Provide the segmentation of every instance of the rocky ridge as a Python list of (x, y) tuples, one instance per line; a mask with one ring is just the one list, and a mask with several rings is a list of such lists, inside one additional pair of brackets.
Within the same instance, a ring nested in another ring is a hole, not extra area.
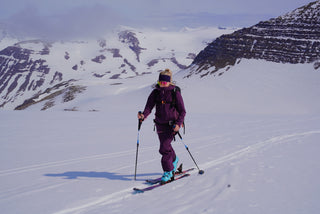
[(216, 39), (197, 55), (192, 64), (190, 71), (185, 77), (189, 77), (193, 75), (199, 75), (202, 77), (215, 73), (224, 67), (226, 71), (232, 66), (240, 62), (241, 58), (250, 59), (260, 59), (280, 63), (289, 63), (293, 64), (302, 63), (314, 63), (314, 68), (319, 70), (320, 64), (320, 1), (316, 1), (308, 4), (282, 16), (258, 23), (258, 24), (248, 28), (244, 28), (227, 35), (224, 35)]

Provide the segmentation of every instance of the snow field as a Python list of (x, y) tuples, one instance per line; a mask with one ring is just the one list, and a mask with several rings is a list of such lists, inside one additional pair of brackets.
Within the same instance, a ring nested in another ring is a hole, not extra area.
[[(152, 85), (157, 79), (157, 73), (130, 79), (123, 80), (123, 84), (111, 86), (100, 81), (90, 83), (85, 93), (68, 103), (60, 103), (45, 112), (39, 111), (43, 104), (37, 104), (24, 111), (0, 111), (0, 212), (8, 214), (18, 213), (35, 214), (57, 213), (61, 214), (72, 213), (175, 213), (243, 213), (250, 214), (263, 213), (318, 214), (320, 160), (318, 155), (320, 130), (319, 73), (311, 64), (299, 65), (277, 64), (262, 61), (242, 59), (240, 63), (226, 71), (220, 70), (221, 75), (216, 74), (202, 79), (197, 76), (188, 79), (183, 77), (189, 70), (177, 72), (174, 78), (182, 89), (182, 93), (187, 109), (185, 142), (201, 169), (206, 172), (199, 176), (196, 169), (189, 177), (142, 194), (133, 194), (133, 187), (145, 187), (144, 180), (159, 177), (162, 173), (157, 135), (153, 130), (152, 114), (143, 124), (140, 135), (137, 181), (133, 181), (137, 136), (137, 112), (143, 108)], [(185, 168), (195, 167), (183, 144), (177, 139), (173, 146)], [(79, 112), (62, 111), (75, 107)]]
[[(140, 142), (137, 181), (133, 181), (136, 143), (137, 137), (137, 122), (135, 112), (121, 113), (127, 122), (120, 121), (117, 115), (107, 112), (43, 112), (25, 111), (21, 112), (1, 111), (1, 116), (7, 123), (1, 123), (1, 138), (0, 193), (0, 210), (4, 213), (157, 213), (169, 212), (174, 213), (264, 213), (315, 213), (319, 208), (317, 201), (319, 194), (319, 159), (317, 154), (319, 150), (320, 116), (306, 116), (239, 116), (195, 113), (188, 116), (187, 131), (184, 140), (201, 169), (205, 169), (205, 174), (199, 175), (194, 171), (190, 177), (142, 194), (133, 194), (132, 188), (145, 186), (144, 179), (161, 176), (160, 156), (158, 152), (158, 141), (150, 118), (144, 122), (140, 134)], [(192, 160), (181, 142), (177, 141), (173, 145), (185, 168), (194, 167)], [(25, 126), (25, 121), (32, 121), (32, 125)]]

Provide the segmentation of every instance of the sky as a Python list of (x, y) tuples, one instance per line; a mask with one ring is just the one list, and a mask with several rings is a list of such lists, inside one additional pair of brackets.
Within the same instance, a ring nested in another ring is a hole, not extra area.
[(135, 27), (175, 28), (190, 27), (209, 26), (232, 27), (249, 27), (261, 21), (280, 16), (297, 8), (307, 4), (315, 0), (216, 0), (1, 0), (0, 15), (0, 28), (4, 28), (16, 35), (31, 37), (38, 37), (52, 39), (65, 39), (69, 38), (101, 36), (118, 25), (123, 25)]

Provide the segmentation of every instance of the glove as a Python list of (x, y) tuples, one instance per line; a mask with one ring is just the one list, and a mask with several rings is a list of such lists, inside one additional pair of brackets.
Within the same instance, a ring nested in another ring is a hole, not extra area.
[(138, 113), (138, 119), (142, 121), (144, 121), (144, 116), (142, 112), (140, 110)]
[(180, 127), (178, 126), (180, 125), (175, 124), (173, 127), (173, 131), (175, 132), (179, 132)]

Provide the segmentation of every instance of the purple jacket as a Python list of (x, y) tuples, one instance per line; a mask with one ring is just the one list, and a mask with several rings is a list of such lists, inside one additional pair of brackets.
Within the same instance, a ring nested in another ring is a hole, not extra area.
[(176, 103), (175, 107), (171, 107), (172, 97), (172, 90), (173, 90), (175, 86), (170, 85), (169, 87), (164, 87), (162, 88), (157, 85), (156, 87), (149, 96), (143, 113), (146, 119), (149, 116), (153, 109), (155, 105), (156, 107), (155, 118), (155, 122), (158, 124), (168, 124), (169, 121), (175, 121), (175, 123), (181, 127), (182, 123), (183, 123), (186, 112), (184, 105), (183, 99), (179, 90), (176, 90)]

